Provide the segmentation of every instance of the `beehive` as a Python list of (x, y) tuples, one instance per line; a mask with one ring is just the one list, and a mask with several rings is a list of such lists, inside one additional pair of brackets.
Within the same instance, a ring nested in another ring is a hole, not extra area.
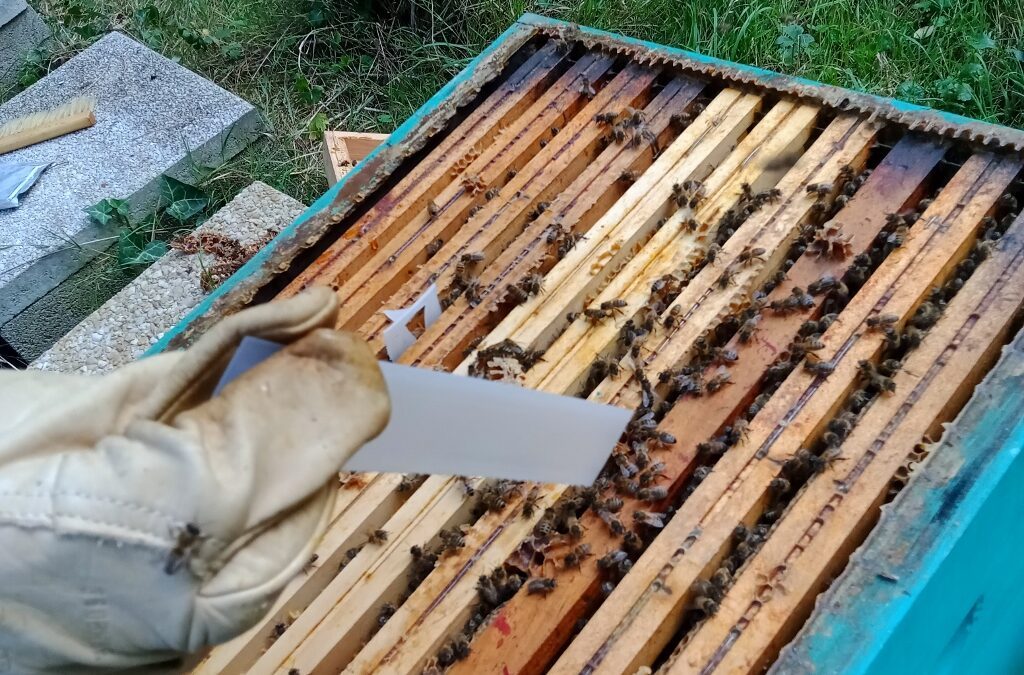
[(241, 638), (213, 650), (196, 672), (611, 672), (759, 672), (771, 664), (876, 522), (880, 506), (897, 494), (1017, 329), (1024, 288), (1024, 218), (1019, 216), (1020, 133), (778, 76), (773, 77), (532, 17), (524, 19), (334, 192), (218, 295), (175, 341), (250, 298), (290, 295), (312, 284), (332, 286), (343, 303), (339, 327), (360, 333), (384, 357), (382, 309), (405, 307), (435, 286), (445, 310), (398, 360), (402, 363), (512, 381), (530, 387), (635, 409), (637, 414), (598, 484), (590, 489), (493, 483), (471, 477), (343, 476), (333, 522), (308, 569), (289, 584), (271, 615)]

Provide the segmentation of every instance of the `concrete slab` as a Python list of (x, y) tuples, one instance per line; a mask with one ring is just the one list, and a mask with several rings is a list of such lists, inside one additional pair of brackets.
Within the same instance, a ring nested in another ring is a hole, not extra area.
[(17, 84), (17, 80), (26, 54), (40, 45), (50, 34), (49, 28), (36, 12), (23, 0), (0, 0), (0, 102), (6, 97), (5, 93), (11, 91)]
[(196, 166), (215, 165), (231, 157), (253, 138), (260, 124), (258, 113), (250, 104), (122, 34), (112, 32), (0, 107), (0, 123), (35, 111), (53, 108), (76, 96), (89, 95), (97, 98), (96, 126), (3, 156), (3, 161), (40, 163), (55, 162), (15, 210), (0, 211), (0, 328), (54, 288), (116, 240), (116, 233), (91, 223), (84, 209), (106, 197), (128, 198), (137, 214), (149, 212), (159, 194), (159, 176), (165, 173), (189, 182)]
[[(147, 269), (137, 278), (59, 340), (29, 367), (64, 372), (101, 373), (133, 361), (161, 337), (164, 332), (175, 325), (206, 296), (200, 286), (200, 272), (212, 264), (206, 255), (201, 263), (197, 254), (188, 255), (178, 251), (171, 251)], [(213, 232), (236, 238), (243, 244), (256, 242), (269, 232), (277, 232), (297, 217), (305, 208), (301, 203), (263, 183), (258, 182), (249, 186), (199, 228), (196, 232)], [(34, 334), (39, 326), (23, 326), (16, 333)], [(51, 318), (60, 322), (60, 313), (54, 313)]]

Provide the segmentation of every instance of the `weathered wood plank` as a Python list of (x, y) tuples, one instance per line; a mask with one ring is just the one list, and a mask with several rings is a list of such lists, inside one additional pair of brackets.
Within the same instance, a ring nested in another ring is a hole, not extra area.
[[(835, 119), (778, 185), (783, 197), (776, 205), (769, 204), (751, 216), (727, 242), (713, 264), (704, 267), (683, 290), (671, 306), (679, 308), (679, 320), (675, 327), (645, 342), (644, 347), (649, 355), (641, 361), (646, 372), (656, 373), (674, 367), (692, 355), (694, 344), (701, 334), (718, 324), (722, 318), (746, 304), (752, 294), (782, 263), (789, 247), (798, 235), (800, 227), (810, 216), (816, 197), (806, 191), (806, 186), (813, 183), (834, 183), (845, 165), (862, 166), (877, 130), (875, 125), (852, 116), (840, 116)], [(640, 388), (630, 372), (623, 372), (617, 377), (609, 377), (592, 392), (591, 400), (615, 402), (625, 407), (635, 407), (640, 401)], [(764, 259), (740, 265), (736, 259), (748, 247), (766, 248)], [(735, 271), (725, 288), (720, 288), (720, 278), (729, 270)], [(673, 310), (665, 310), (665, 317)]]
[(872, 528), (896, 470), (906, 462), (914, 447), (943, 423), (953, 418), (964, 399), (999, 355), (1024, 299), (1024, 220), (1020, 220), (997, 245), (995, 254), (980, 266), (946, 308), (942, 317), (894, 377), (896, 394), (875, 400), (842, 447), (844, 460), (816, 477), (791, 505), (790, 510), (723, 600), (719, 613), (708, 620), (676, 656), (666, 672), (675, 675), (691, 672), (762, 672), (809, 614), (823, 585), (844, 567), (848, 556)]
[[(468, 618), (476, 595), (475, 583), (478, 576), (489, 572), (506, 560), (510, 552), (528, 535), (533, 525), (530, 519), (522, 518), (515, 507), (511, 507), (500, 513), (484, 515), (479, 523), (466, 534), (466, 548), (441, 560), (435, 570), (402, 605), (394, 615), (346, 667), (344, 672), (353, 673), (377, 672), (379, 668), (392, 672), (411, 673), (419, 670), (447, 637), (459, 629)], [(562, 492), (555, 485), (544, 491), (537, 505), (540, 511), (553, 505)], [(313, 668), (312, 673), (335, 671)]]
[[(677, 631), (691, 596), (690, 587), (696, 579), (711, 571), (725, 551), (733, 529), (740, 521), (749, 524), (763, 510), (770, 481), (777, 474), (778, 466), (823, 429), (823, 421), (831, 417), (853, 387), (858, 360), (874, 358), (881, 348), (881, 336), (861, 332), (868, 314), (879, 312), (894, 313), (904, 318), (972, 242), (974, 230), (1021, 167), (1019, 161), (976, 154), (964, 166), (911, 230), (903, 247), (888, 257), (823, 337), (821, 356), (837, 365), (833, 375), (822, 381), (800, 369), (793, 372), (751, 423), (747, 442), (730, 449), (707, 478), (685, 502), (555, 665), (553, 672), (575, 672), (584, 668), (602, 672), (630, 672), (653, 661)], [(664, 426), (671, 431), (684, 431), (687, 420), (673, 419), (671, 410)], [(672, 595), (658, 589), (673, 588)]]
[(252, 675), (297, 667), (304, 673), (303, 664), (313, 658), (317, 647), (325, 644), (322, 640), (309, 639), (316, 631), (332, 636), (329, 658), (336, 662), (347, 662), (370, 633), (382, 605), (386, 602), (398, 604), (413, 560), (408, 550), (414, 545), (425, 546), (436, 539), (440, 529), (469, 522), (472, 518), (464, 498), (464, 485), (445, 476), (432, 476), (427, 479), (382, 527), (389, 535), (385, 546), (368, 545), (359, 552), (274, 643), (249, 671)]
[[(562, 324), (566, 311), (580, 311), (585, 297), (594, 292), (630, 254), (633, 247), (651, 234), (659, 220), (670, 215), (675, 209), (669, 207), (673, 184), (691, 179), (703, 180), (729, 153), (750, 125), (761, 102), (760, 97), (726, 89), (718, 95), (698, 117), (590, 230), (586, 239), (580, 242), (545, 276), (546, 292), (516, 307), (484, 340), (482, 348), (511, 338), (525, 347), (547, 344)], [(472, 353), (455, 371), (464, 374), (476, 356)]]
[[(569, 227), (574, 234), (585, 235), (597, 221), (626, 191), (625, 184), (618, 178), (625, 172), (643, 173), (653, 162), (652, 148), (645, 143), (633, 148), (624, 143), (615, 143), (608, 147), (553, 204), (551, 208), (527, 228), (519, 239), (482, 270), (479, 279), (483, 302), (472, 308), (464, 298), (457, 299), (402, 357), (402, 363), (432, 367), (440, 365), (447, 370), (454, 369), (465, 356), (461, 353), (474, 339), (484, 336), (498, 321), (495, 304), (519, 278), (532, 271), (547, 273), (557, 260), (550, 255), (551, 246), (545, 243), (547, 229), (557, 222)], [(649, 129), (658, 137), (658, 147), (666, 147), (674, 139), (676, 132), (671, 123), (672, 115), (684, 113), (704, 87), (702, 83), (678, 78), (670, 83), (645, 110)]]
[(556, 79), (562, 76), (570, 61), (552, 45), (545, 45), (492, 94), (484, 103), (466, 117), (409, 175), (405, 177), (308, 267), (296, 276), (283, 292), (285, 296), (293, 295), (311, 284), (327, 285), (342, 269), (356, 269), (374, 256), (378, 248), (398, 233), (397, 221), (423, 210), (459, 177), (460, 173), (453, 174), (453, 158), (459, 158), (454, 163), (465, 171), (483, 150), (503, 147), (503, 131), (520, 121), (540, 98), (558, 93), (551, 88)]
[[(558, 587), (546, 598), (519, 594), (499, 610), (500, 615), (475, 638), (470, 656), (449, 669), (452, 675), (478, 673), (543, 673), (569, 638), (577, 621), (585, 617), (591, 603), (598, 598), (601, 572), (592, 562), (573, 574), (560, 575)], [(677, 434), (678, 444), (668, 453), (656, 455), (665, 465), (662, 485), (668, 486), (672, 497), (690, 475), (699, 442), (716, 434), (743, 410), (756, 393), (761, 374), (776, 359), (778, 348), (793, 338), (805, 316), (796, 313), (766, 317), (763, 330), (756, 339), (744, 344), (735, 339), (727, 346), (737, 352), (742, 367), (734, 369), (734, 383), (712, 397), (684, 398), (676, 403), (672, 418), (686, 421)], [(942, 146), (922, 139), (907, 138), (897, 143), (835, 221), (852, 240), (853, 254), (866, 251), (885, 223), (885, 214), (903, 209), (920, 195), (923, 182), (945, 152)], [(790, 295), (789, 283), (805, 287), (827, 272), (840, 277), (851, 261), (803, 255), (788, 273), (787, 282), (770, 295), (770, 299)], [(586, 533), (581, 543), (589, 544), (597, 557), (620, 546), (620, 540), (612, 535), (596, 515), (590, 511), (580, 519)], [(627, 503), (620, 517), (629, 523), (637, 504)]]
[[(674, 274), (690, 268), (704, 258), (707, 248), (714, 240), (713, 226), (739, 200), (744, 185), (757, 192), (774, 186), (783, 171), (777, 168), (765, 169), (781, 157), (800, 155), (818, 114), (817, 107), (799, 105), (795, 102), (783, 101), (774, 106), (727, 158), (709, 176), (703, 185), (710, 198), (693, 212), (688, 209), (679, 209), (591, 302), (594, 307), (605, 301), (620, 300), (627, 304), (621, 310), (622, 315), (593, 325), (584, 316), (572, 322), (547, 350), (544, 359), (527, 373), (527, 383), (539, 382), (546, 388), (559, 391), (577, 391), (584, 383), (594, 360), (611, 353), (622, 324), (637, 314), (650, 298), (652, 283), (663, 275)], [(694, 216), (701, 225), (696, 232), (688, 232), (685, 221)]]
[(329, 186), (333, 185), (357, 163), (363, 159), (381, 143), (388, 138), (388, 134), (380, 133), (335, 131), (325, 131), (323, 137), (323, 148), (325, 171)]
[(350, 329), (361, 324), (371, 314), (360, 300), (360, 291), (368, 281), (417, 251), (425, 261), (427, 244), (439, 238), (446, 241), (469, 222), (472, 209), (484, 203), (486, 190), (506, 183), (509, 170), (521, 171), (553, 137), (552, 128), (565, 126), (589, 101), (581, 88), (583, 82), (592, 82), (599, 87), (614, 64), (613, 58), (594, 54), (584, 56), (572, 67), (516, 121), (511, 124), (462, 171), (460, 181), (450, 183), (437, 195), (432, 206), (425, 204), (421, 210), (408, 213), (393, 220), (389, 228), (393, 233), (388, 242), (363, 240), (361, 246), (367, 249), (367, 265), (323, 269), (341, 302), (337, 327)]
[(332, 580), (348, 549), (364, 541), (367, 533), (382, 526), (401, 505), (406, 496), (395, 491), (403, 476), (395, 474), (376, 474), (361, 477), (340, 489), (339, 499), (350, 504), (334, 520), (315, 549), (318, 558), (316, 564), (290, 582), (275, 602), (272, 610), (250, 629), (236, 638), (213, 649), (193, 672), (197, 675), (244, 672), (255, 662), (266, 647), (274, 625), (287, 620), (292, 612), (302, 612)]
[(610, 108), (643, 107), (651, 98), (650, 87), (658, 72), (637, 66), (627, 66), (569, 121), (513, 178), (502, 185), (494, 198), (479, 205), (481, 209), (466, 225), (450, 236), (436, 253), (428, 258), (425, 249), (430, 239), (408, 246), (395, 258), (390, 258), (376, 276), (366, 276), (367, 292), (353, 295), (352, 303), (364, 303), (365, 310), (350, 312), (349, 327), (358, 326), (369, 339), (379, 337), (389, 322), (378, 310), (384, 303), (390, 308), (404, 307), (414, 301), (434, 282), (443, 294), (455, 280), (457, 263), (463, 253), (479, 253), (485, 256), (479, 267), (494, 259), (528, 225), (532, 212), (542, 203), (549, 203), (563, 192), (602, 150), (602, 139), (607, 130), (594, 121), (594, 116)]

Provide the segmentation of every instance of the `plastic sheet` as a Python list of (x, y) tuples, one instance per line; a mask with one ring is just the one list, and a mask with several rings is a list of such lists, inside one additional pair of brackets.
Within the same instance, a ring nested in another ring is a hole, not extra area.
[(0, 164), (0, 209), (13, 209), (19, 205), (19, 197), (30, 189), (41, 175), (50, 165), (16, 164)]

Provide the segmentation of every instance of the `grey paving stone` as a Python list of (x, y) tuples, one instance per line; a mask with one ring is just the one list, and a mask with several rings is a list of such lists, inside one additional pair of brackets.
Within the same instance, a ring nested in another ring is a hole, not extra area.
[[(209, 267), (210, 260), (198, 261), (197, 256), (171, 251), (147, 269), (137, 278), (59, 340), (32, 364), (31, 368), (64, 372), (101, 373), (135, 360), (200, 302), (206, 295), (200, 287), (200, 273), (204, 266)], [(258, 182), (249, 186), (199, 228), (197, 232), (209, 231), (237, 238), (243, 244), (255, 242), (269, 232), (277, 232), (297, 217), (305, 208), (301, 203), (263, 183)]]
[(3, 161), (42, 163), (54, 162), (15, 210), (0, 211), (0, 328), (108, 247), (117, 234), (91, 223), (84, 209), (106, 197), (129, 198), (137, 215), (149, 212), (159, 194), (159, 177), (165, 173), (189, 182), (197, 166), (217, 165), (240, 150), (257, 133), (261, 118), (250, 104), (122, 34), (112, 32), (0, 107), (0, 123), (33, 112), (53, 108), (76, 96), (89, 95), (97, 98), (96, 126), (5, 155)]
[(40, 45), (50, 34), (49, 28), (34, 10), (23, 0), (0, 0), (0, 100), (4, 99), (4, 93), (15, 86), (26, 54)]

